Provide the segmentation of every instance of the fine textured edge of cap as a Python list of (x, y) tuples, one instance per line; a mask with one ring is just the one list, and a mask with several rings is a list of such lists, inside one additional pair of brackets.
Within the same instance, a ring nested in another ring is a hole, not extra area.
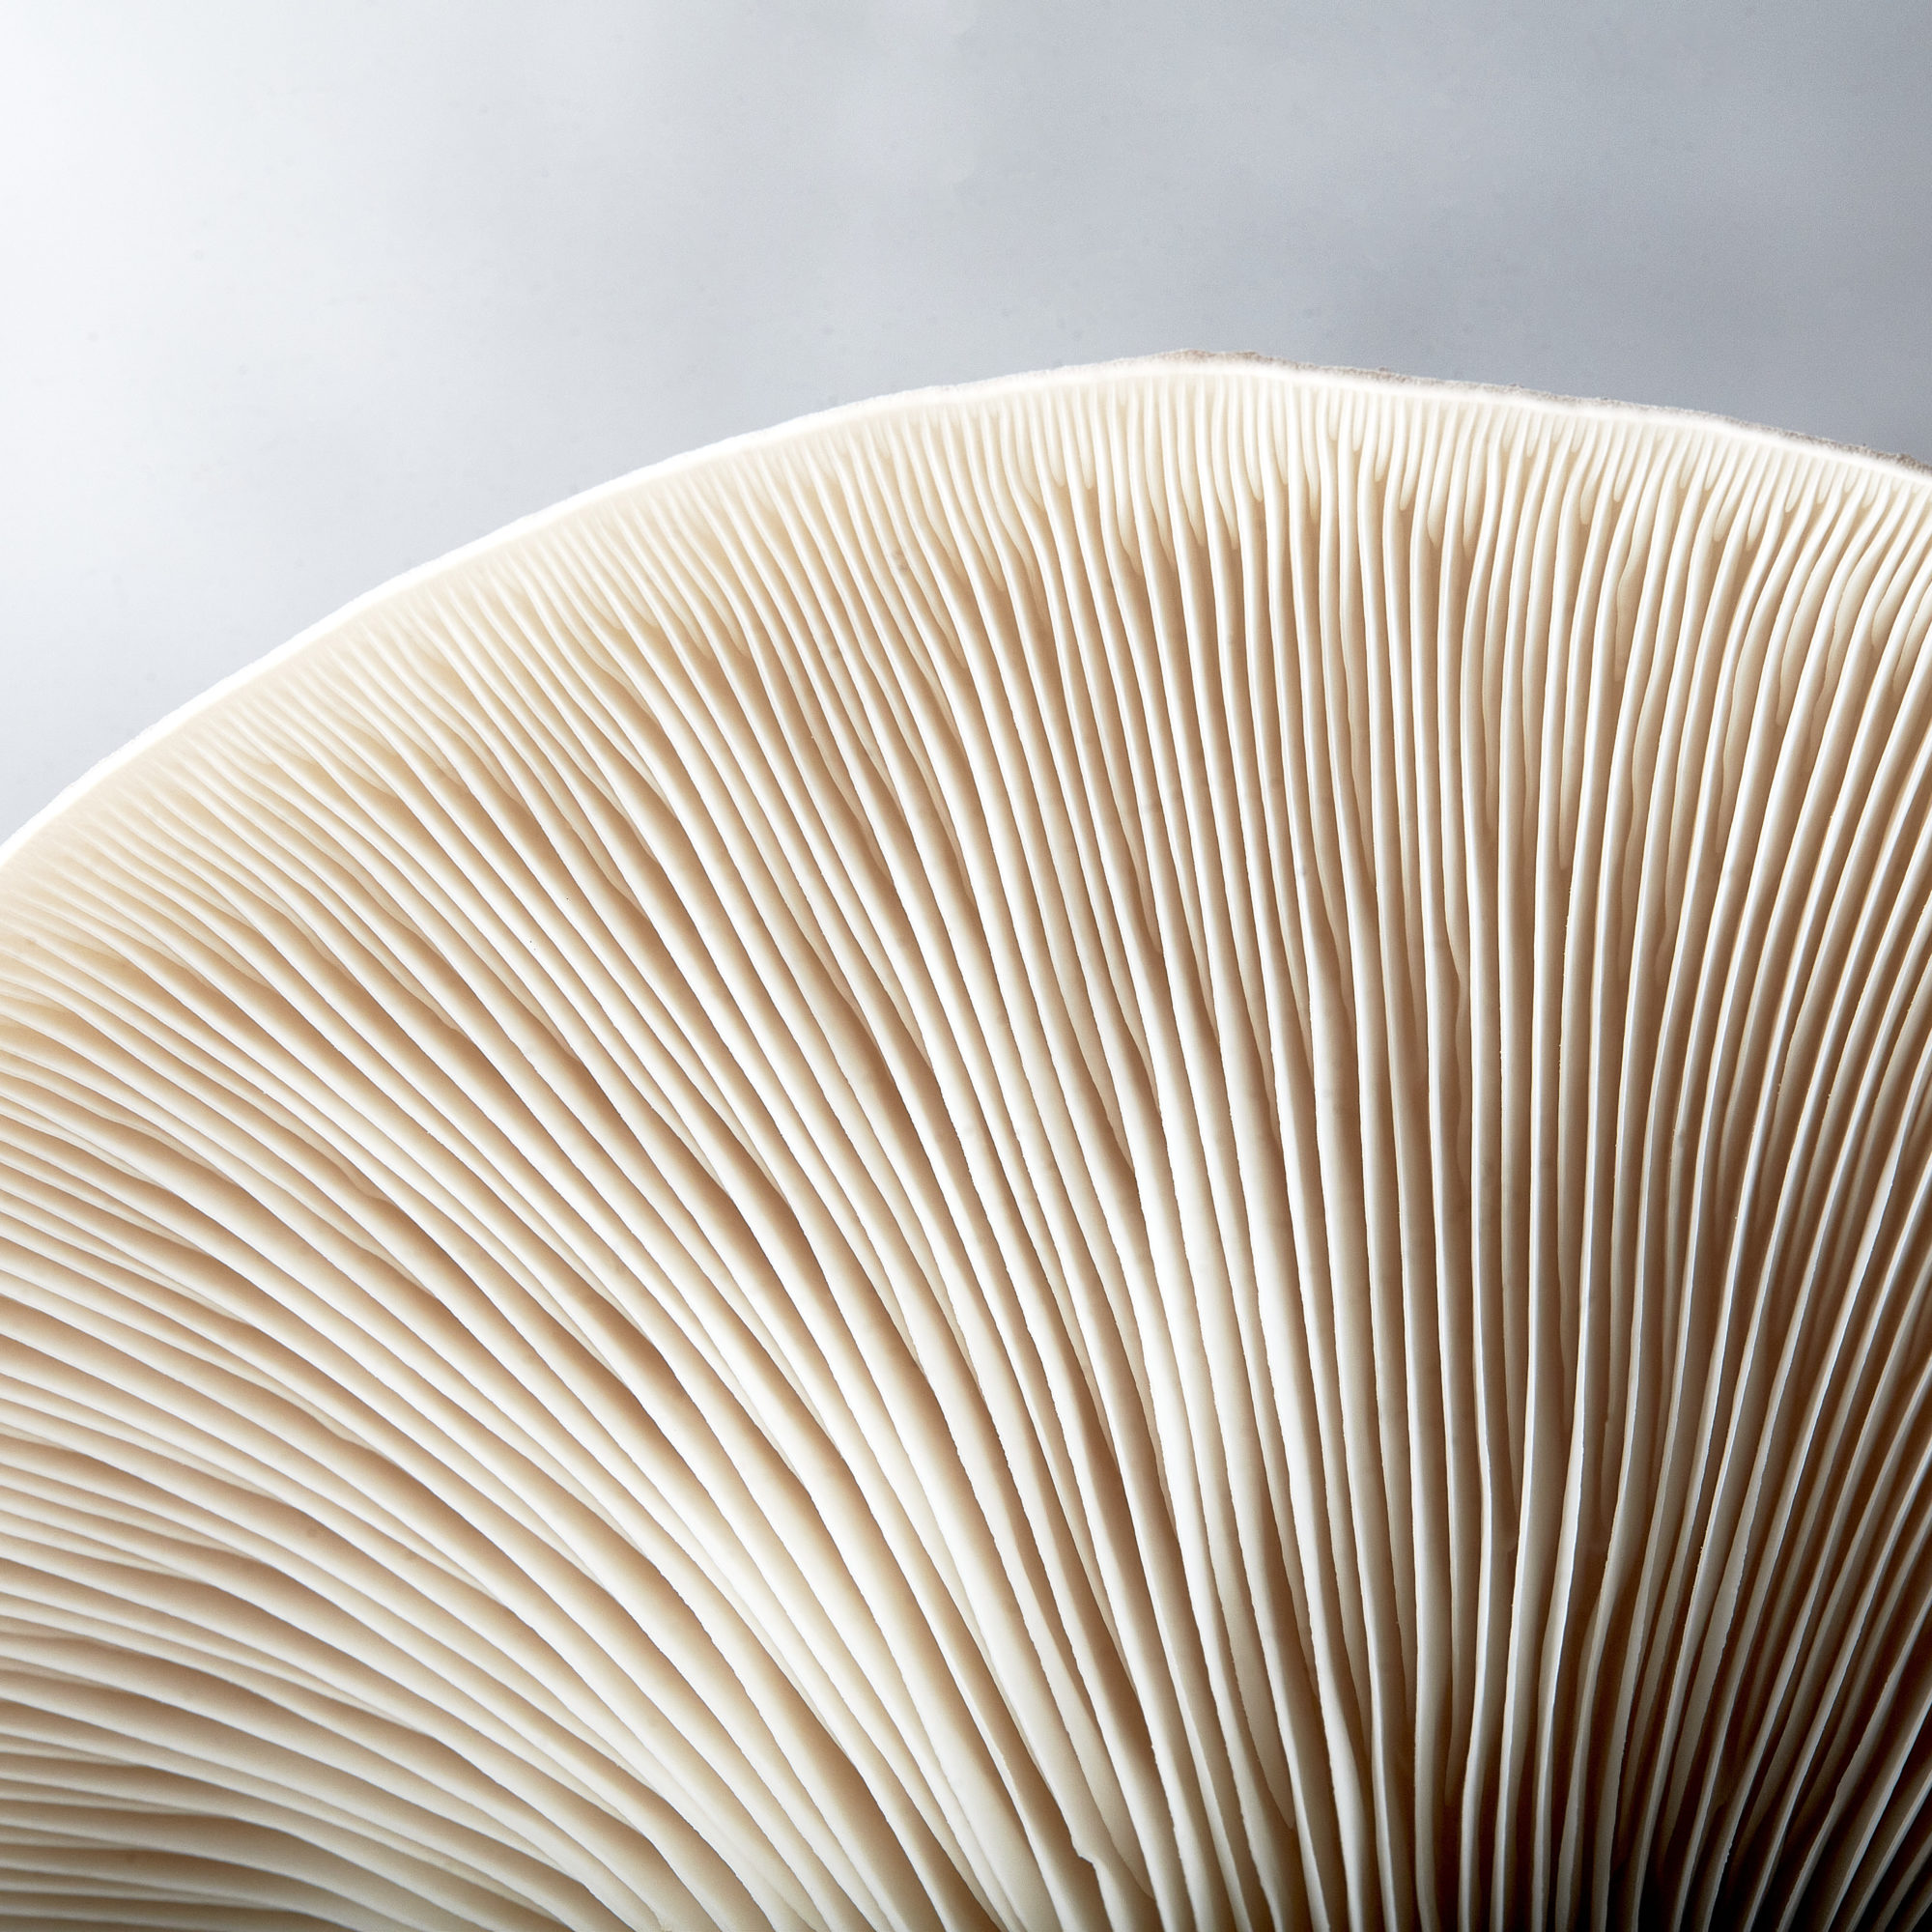
[(172, 710), (83, 772), (0, 843), (0, 886), (10, 866), (72, 809), (224, 700), (390, 601), (540, 532), (552, 526), (649, 484), (791, 440), (881, 417), (1032, 388), (1068, 386), (1195, 368), (1267, 375), (1342, 389), (1406, 392), (1474, 400), (1580, 417), (1599, 416), (1712, 432), (1888, 470), (1920, 484), (1932, 476), (1932, 467), (1909, 458), (1702, 412), (1604, 399), (1580, 398), (1511, 385), (1406, 375), (1395, 371), (1303, 363), (1256, 352), (1186, 349), (922, 387), (846, 403), (723, 439), (640, 467), (530, 512), (377, 584)]

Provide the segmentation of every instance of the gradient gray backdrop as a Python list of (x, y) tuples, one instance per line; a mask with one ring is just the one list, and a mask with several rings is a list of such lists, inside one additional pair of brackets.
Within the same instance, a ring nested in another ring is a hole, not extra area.
[(1932, 5), (1458, 5), (796, 4), (673, 0), (119, 0), (0, 3), (0, 838), (136, 730), (365, 588), (528, 510), (675, 451), (871, 393), (1178, 347), (1223, 348), (1690, 407), (1932, 458)]

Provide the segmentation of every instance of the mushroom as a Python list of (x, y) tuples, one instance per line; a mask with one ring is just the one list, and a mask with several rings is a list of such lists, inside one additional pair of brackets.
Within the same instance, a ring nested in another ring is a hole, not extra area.
[(1164, 358), (868, 404), (661, 467), (539, 516), (368, 598), (167, 724), (57, 804), (0, 858), (0, 1921), (223, 1932), (616, 1932), (616, 1928), (1911, 1927), (1932, 1908), (1932, 485), (1906, 465), (1703, 418), (1223, 358)]

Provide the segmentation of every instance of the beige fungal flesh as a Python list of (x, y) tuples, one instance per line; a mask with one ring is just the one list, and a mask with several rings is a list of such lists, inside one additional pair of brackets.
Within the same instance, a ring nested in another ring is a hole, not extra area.
[(37, 824), (0, 868), (0, 1920), (42, 1927), (502, 1932), (632, 1928), (1912, 1927), (1932, 1907), (1932, 482), (1899, 465), (1695, 419), (1209, 359), (1130, 364), (868, 406), (675, 464), (565, 506), (370, 599), (172, 725)]

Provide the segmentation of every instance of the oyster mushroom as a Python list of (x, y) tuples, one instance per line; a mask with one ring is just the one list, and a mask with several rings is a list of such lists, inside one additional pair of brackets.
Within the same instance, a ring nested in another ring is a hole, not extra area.
[(0, 1918), (49, 1925), (613, 1932), (615, 1927), (1911, 1926), (1932, 1906), (1932, 488), (1907, 466), (1695, 417), (1201, 357), (1078, 371), (864, 406), (660, 468), (538, 517), (369, 598), (156, 732), (42, 818), (0, 860)]

